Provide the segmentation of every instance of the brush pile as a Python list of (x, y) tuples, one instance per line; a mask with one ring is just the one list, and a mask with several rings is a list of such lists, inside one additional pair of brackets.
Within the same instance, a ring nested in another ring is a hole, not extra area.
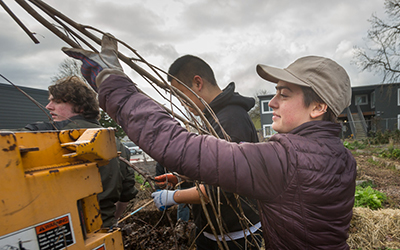
[[(154, 204), (151, 204), (121, 223), (119, 226), (122, 232), (124, 244), (124, 249), (134, 250), (163, 249), (173, 249), (178, 250), (194, 249), (194, 244), (193, 244), (195, 236), (195, 224), (191, 221), (187, 222), (179, 220), (178, 222), (176, 217), (177, 211), (177, 207), (171, 207), (166, 212), (162, 212), (157, 209)], [(140, 207), (145, 202), (138, 200), (142, 197), (137, 197), (134, 202), (136, 207)]]
[(374, 210), (358, 207), (353, 209), (353, 216), (350, 227), (348, 243), (351, 249), (361, 249), (365, 250), (374, 249), (400, 249), (400, 209), (388, 209)]

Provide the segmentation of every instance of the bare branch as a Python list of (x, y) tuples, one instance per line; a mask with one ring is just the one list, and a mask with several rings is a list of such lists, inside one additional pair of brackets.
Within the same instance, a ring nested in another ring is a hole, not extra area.
[(385, 0), (385, 6), (387, 17), (385, 20), (374, 15), (368, 20), (371, 24), (371, 26), (367, 33), (365, 48), (356, 47), (354, 55), (355, 61), (354, 63), (363, 71), (365, 70), (383, 75), (382, 83), (387, 83), (389, 84), (398, 82), (400, 75), (400, 53), (399, 55), (400, 46), (398, 42), (400, 38), (400, 0)]

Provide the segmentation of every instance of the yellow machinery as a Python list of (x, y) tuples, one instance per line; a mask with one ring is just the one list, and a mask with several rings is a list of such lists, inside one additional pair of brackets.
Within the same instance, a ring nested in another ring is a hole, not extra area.
[(105, 164), (117, 155), (114, 133), (113, 129), (89, 129), (83, 130), (48, 131), (42, 132), (0, 132), (0, 250), (10, 249), (27, 249), (31, 250), (60, 249), (123, 249), (122, 237), (119, 229), (110, 232), (106, 229), (101, 229), (102, 223), (97, 196), (102, 190), (101, 180), (98, 167)]

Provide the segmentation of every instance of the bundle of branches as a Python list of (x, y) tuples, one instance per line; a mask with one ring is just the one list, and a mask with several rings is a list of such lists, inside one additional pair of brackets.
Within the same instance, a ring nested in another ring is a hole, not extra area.
[[(120, 49), (118, 53), (118, 58), (141, 76), (165, 99), (170, 103), (170, 107), (162, 106), (174, 117), (182, 122), (188, 130), (195, 130), (200, 134), (209, 134), (218, 137), (216, 132), (204, 116), (202, 111), (194, 104), (194, 102), (180, 91), (169, 84), (165, 79), (168, 74), (164, 71), (148, 62), (134, 49), (127, 44), (116, 37), (116, 40), (134, 56), (129, 57), (123, 54)], [(96, 52), (101, 44), (101, 38), (106, 32), (100, 30), (94, 27), (77, 23), (52, 7), (40, 0), (15, 0), (23, 9), (54, 34), (73, 48), (82, 48)], [(0, 0), (0, 4), (28, 35), (35, 43), (40, 43), (34, 36), (10, 9)], [(211, 203), (213, 210), (218, 222), (218, 228), (220, 232), (227, 232), (223, 227), (219, 208), (220, 203), (215, 204)], [(210, 227), (217, 239), (218, 239), (216, 231), (212, 224), (206, 209), (204, 199), (197, 182), (195, 183), (199, 191), (204, 212), (208, 220)], [(205, 101), (190, 89), (188, 88), (205, 106), (218, 124), (218, 120), (214, 113)], [(172, 96), (175, 96), (186, 110), (186, 112), (182, 112), (172, 101)], [(200, 121), (194, 118), (191, 112), (188, 111), (188, 107), (195, 109), (200, 116)], [(223, 237), (222, 243), (217, 240), (220, 249), (227, 248), (226, 242)], [(244, 216), (243, 211), (236, 216), (240, 217), (240, 221), (248, 221)], [(150, 68), (151, 74), (138, 65), (141, 64), (145, 65)], [(225, 140), (230, 140), (230, 138), (220, 125)], [(136, 168), (147, 180), (152, 181), (151, 176), (144, 174)], [(173, 109), (178, 109), (183, 116), (176, 114)], [(243, 230), (248, 229), (248, 225), (242, 224)], [(177, 82), (182, 84), (186, 87), (180, 80), (172, 76)], [(237, 203), (240, 204), (239, 196), (236, 196)], [(160, 88), (164, 90), (165, 94), (161, 94)], [(224, 196), (225, 194), (221, 191)]]
[(351, 249), (400, 249), (400, 210), (396, 209), (392, 209), (372, 210), (368, 208), (356, 207), (353, 210), (353, 216), (350, 227), (349, 236), (347, 241)]

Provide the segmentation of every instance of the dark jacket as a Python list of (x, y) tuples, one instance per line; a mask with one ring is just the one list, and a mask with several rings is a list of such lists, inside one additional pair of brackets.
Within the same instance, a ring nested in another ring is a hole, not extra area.
[(338, 136), (341, 130), (340, 125), (325, 121), (316, 121), (304, 123), (289, 133), (273, 135), (268, 143), (232, 143), (209, 136), (200, 136), (186, 131), (159, 106), (146, 96), (138, 92), (135, 86), (126, 78), (112, 75), (100, 85), (99, 94), (100, 106), (123, 127), (128, 136), (153, 158), (171, 170), (197, 180), (201, 180), (212, 185), (218, 185), (225, 190), (258, 200), (266, 249), (349, 249), (346, 241), (351, 218), (354, 200), (356, 169), (356, 162), (350, 151), (345, 148)]
[[(257, 132), (250, 117), (249, 118), (248, 111), (255, 106), (255, 98), (241, 96), (239, 93), (235, 92), (235, 85), (232, 81), (216, 98), (213, 99), (209, 105), (216, 115), (225, 132), (230, 136), (230, 141), (238, 143), (243, 142), (258, 142)], [(206, 109), (203, 111), (205, 116), (221, 139), (224, 139), (222, 131), (217, 122), (213, 118), (211, 114)]]
[[(116, 208), (114, 204), (119, 201), (123, 202), (127, 202), (134, 198), (139, 191), (135, 188), (135, 181), (133, 169), (125, 163), (116, 158), (110, 160), (110, 163), (104, 166), (99, 167), (103, 188), (103, 192), (98, 194), (99, 203), (104, 227), (109, 227), (116, 223), (114, 216)], [(88, 120), (79, 115), (77, 115), (66, 120), (57, 122), (39, 122), (26, 125), (25, 129), (32, 131), (45, 130), (65, 130), (72, 129), (95, 128), (102, 128), (102, 127), (97, 120)], [(121, 151), (121, 156), (129, 160), (130, 156), (125, 149), (125, 148), (116, 137), (117, 151)]]
[[(255, 102), (254, 98), (245, 97), (235, 92), (235, 85), (232, 81), (209, 105), (217, 117), (220, 124), (229, 136), (232, 142), (258, 142), (257, 132), (247, 112), (254, 106)], [(221, 190), (220, 195), (220, 206), (223, 223), (226, 232), (233, 232), (243, 230), (243, 228), (236, 213), (240, 215), (240, 210), (238, 207), (237, 201), (233, 193), (227, 192)], [(260, 221), (258, 214), (256, 201), (240, 196), (241, 204), (245, 216), (250, 220), (253, 225)], [(197, 227), (201, 230), (207, 225), (208, 221), (200, 204), (194, 204), (193, 207), (194, 220)], [(218, 123), (214, 120), (210, 113), (205, 108), (204, 112), (206, 117), (220, 138), (224, 138), (222, 130)], [(207, 193), (213, 204), (218, 204), (218, 191), (216, 187), (210, 186)], [(216, 219), (211, 204), (207, 204), (206, 206), (212, 222), (218, 234), (221, 234), (217, 225)], [(209, 233), (213, 233), (209, 226), (204, 230)]]

